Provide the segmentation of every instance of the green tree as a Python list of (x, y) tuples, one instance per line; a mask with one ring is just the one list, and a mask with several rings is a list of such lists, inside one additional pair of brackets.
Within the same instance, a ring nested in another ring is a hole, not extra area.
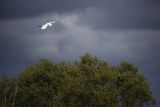
[[(96, 57), (94, 57), (88, 54), (85, 54), (78, 60), (74, 62), (70, 62), (62, 61), (58, 63), (53, 62), (45, 59), (41, 59), (37, 64), (32, 65), (24, 70), (22, 73), (15, 78), (11, 79), (6, 79), (8, 80), (2, 79), (0, 81), (0, 106), (5, 107), (12, 107), (13, 103), (13, 98), (15, 103), (14, 102), (15, 107), (152, 107), (155, 103), (154, 99), (151, 92), (148, 80), (140, 73), (137, 66), (128, 62), (124, 61), (117, 66), (111, 66), (106, 62)], [(5, 84), (9, 84), (10, 89), (6, 92), (7, 85)], [(16, 88), (18, 90), (15, 97)], [(7, 93), (7, 98), (5, 93), (3, 92)]]
[(0, 107), (14, 107), (13, 103), (14, 105), (14, 99), (16, 91), (16, 80), (14, 79), (9, 79), (6, 77), (2, 77), (0, 80)]

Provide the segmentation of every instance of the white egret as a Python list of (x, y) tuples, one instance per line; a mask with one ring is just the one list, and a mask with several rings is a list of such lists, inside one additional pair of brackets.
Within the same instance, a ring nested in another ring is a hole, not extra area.
[(54, 21), (48, 22), (40, 26), (38, 26), (42, 29), (40, 30), (44, 30), (48, 28), (49, 27), (53, 26), (54, 22), (55, 24), (55, 19)]

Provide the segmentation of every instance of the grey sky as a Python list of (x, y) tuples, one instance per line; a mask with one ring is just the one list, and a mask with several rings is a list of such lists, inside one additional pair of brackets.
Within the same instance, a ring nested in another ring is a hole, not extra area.
[[(78, 58), (86, 52), (104, 59), (112, 64), (118, 64), (122, 60), (128, 60), (138, 65), (139, 65), (140, 69), (147, 77), (151, 82), (152, 89), (157, 101), (157, 107), (160, 107), (160, 92), (159, 94), (160, 87), (158, 83), (160, 80), (159, 75), (160, 77), (160, 41), (160, 1), (158, 0), (96, 0), (87, 0), (83, 1), (77, 0), (27, 0), (29, 1), (23, 0), (0, 0), (0, 61), (0, 71), (8, 71), (8, 75), (14, 75), (18, 73), (27, 66), (36, 62), (37, 62), (40, 57), (49, 58), (56, 61), (63, 60), (73, 60)], [(51, 19), (56, 19), (56, 24), (51, 28), (45, 31), (39, 30), (37, 26), (42, 24)]]

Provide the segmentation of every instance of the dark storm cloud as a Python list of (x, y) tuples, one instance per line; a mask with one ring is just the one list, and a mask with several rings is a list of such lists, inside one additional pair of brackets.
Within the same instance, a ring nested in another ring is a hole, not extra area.
[(30, 58), (28, 56), (25, 45), (24, 46), (25, 42), (24, 44), (25, 41), (21, 39), (23, 38), (19, 38), (15, 36), (13, 36), (13, 37), (6, 34), (1, 34), (0, 39), (0, 61), (1, 59), (0, 64), (0, 74), (6, 72), (6, 74), (10, 75), (14, 75), (18, 72), (23, 69), (24, 65), (25, 67), (26, 65), (31, 63)]
[[(84, 20), (84, 24), (88, 24), (92, 26), (93, 27), (100, 29), (100, 28), (105, 29), (135, 29), (160, 29), (160, 4), (159, 0), (137, 0), (131, 1), (133, 0), (99, 0), (101, 1), (95, 0), (84, 0), (86, 1), (72, 0), (63, 1), (61, 0), (28, 0), (30, 1), (23, 0), (1, 0), (0, 3), (0, 19), (20, 18), (24, 18), (31, 17), (39, 15), (46, 14), (50, 17), (49, 13), (61, 13), (74, 12), (81, 11), (83, 15), (84, 11), (89, 8), (92, 10), (86, 11), (89, 13), (85, 13)], [(94, 14), (98, 15), (94, 18)], [(97, 13), (95, 12), (100, 11)]]
[(69, 12), (74, 10), (81, 9), (81, 10), (89, 5), (92, 0), (81, 1), (79, 0), (65, 0), (67, 1), (59, 0), (27, 0), (29, 1), (23, 0), (1, 0), (0, 3), (0, 19), (20, 18), (32, 17), (35, 16), (48, 13), (51, 12), (56, 12), (60, 13)]
[(89, 8), (84, 12), (82, 12), (80, 13), (84, 15), (80, 15), (82, 21), (79, 23), (84, 24), (84, 26), (90, 25), (89, 26), (96, 29), (104, 29), (102, 30), (108, 29), (112, 30), (118, 29), (116, 30), (131, 29), (148, 29), (159, 30), (160, 28), (160, 5), (156, 6), (155, 5), (149, 6), (141, 6), (137, 5), (130, 7), (123, 5), (122, 5), (118, 7), (112, 7), (108, 9), (107, 7), (105, 8)]

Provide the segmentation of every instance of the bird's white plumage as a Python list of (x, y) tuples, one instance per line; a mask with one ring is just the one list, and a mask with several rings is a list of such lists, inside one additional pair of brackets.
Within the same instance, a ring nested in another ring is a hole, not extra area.
[(41, 26), (41, 30), (43, 30), (47, 29), (47, 28), (52, 26), (55, 22), (55, 19), (54, 21), (45, 23), (45, 24)]
[(41, 26), (42, 31), (43, 30), (47, 28), (48, 26), (49, 25), (45, 24)]

